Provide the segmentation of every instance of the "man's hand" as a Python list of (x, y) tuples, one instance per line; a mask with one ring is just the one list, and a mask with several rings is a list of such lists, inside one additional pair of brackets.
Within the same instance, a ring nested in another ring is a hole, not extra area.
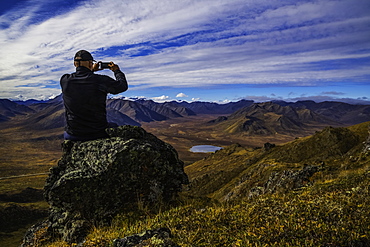
[(110, 70), (114, 72), (115, 71), (120, 69), (118, 65), (114, 64), (111, 60), (110, 64), (108, 64)]
[(98, 63), (94, 63), (92, 66), (92, 69), (90, 69), (94, 72), (97, 71), (102, 70), (100, 67), (100, 62), (96, 62)]

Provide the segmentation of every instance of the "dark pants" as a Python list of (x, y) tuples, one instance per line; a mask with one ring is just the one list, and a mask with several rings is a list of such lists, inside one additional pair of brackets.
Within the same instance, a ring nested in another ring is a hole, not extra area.
[[(98, 139), (109, 138), (109, 136), (106, 132), (94, 134), (87, 136), (78, 136), (69, 134), (66, 132), (64, 132), (64, 138), (65, 140), (78, 141), (89, 141)], [(117, 128), (118, 126), (118, 124), (111, 122), (109, 122), (107, 127), (110, 128)]]

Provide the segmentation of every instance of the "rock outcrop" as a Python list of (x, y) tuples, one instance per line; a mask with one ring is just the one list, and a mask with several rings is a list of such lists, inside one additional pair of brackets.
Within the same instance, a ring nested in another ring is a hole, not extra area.
[(272, 173), (263, 187), (255, 187), (250, 190), (249, 197), (261, 194), (270, 193), (277, 193), (281, 192), (282, 193), (293, 190), (298, 189), (305, 186), (310, 183), (310, 179), (315, 173), (322, 168), (318, 166), (309, 165), (305, 165), (301, 170), (284, 170), (280, 172), (274, 172)]
[[(49, 234), (59, 237), (68, 242), (81, 242), (93, 225), (109, 224), (111, 219), (118, 213), (134, 209), (139, 204), (154, 206), (171, 201), (182, 190), (182, 185), (188, 183), (188, 179), (183, 169), (183, 162), (179, 160), (176, 150), (170, 145), (160, 140), (140, 127), (134, 126), (122, 126), (115, 129), (107, 129), (110, 138), (84, 142), (78, 142), (64, 141), (63, 146), (63, 155), (56, 166), (51, 169), (45, 187), (45, 199), (50, 205), (48, 222), (43, 224)], [(22, 246), (32, 246), (25, 242)]]
[[(224, 197), (224, 201), (230, 201), (245, 197), (249, 197), (249, 198), (257, 196), (268, 193), (272, 194), (275, 193), (284, 193), (301, 188), (310, 184), (310, 179), (314, 174), (322, 169), (322, 165), (318, 166), (305, 164), (303, 168), (299, 170), (283, 170), (279, 172), (272, 172), (266, 182), (261, 186), (255, 186), (251, 188), (248, 185), (248, 183), (242, 182)], [(261, 166), (269, 166), (268, 164), (264, 164)]]

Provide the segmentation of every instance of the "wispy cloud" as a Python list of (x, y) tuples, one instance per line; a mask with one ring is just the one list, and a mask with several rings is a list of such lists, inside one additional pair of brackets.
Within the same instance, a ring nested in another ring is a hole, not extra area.
[(341, 92), (331, 91), (327, 91), (329, 92), (322, 92), (321, 95), (345, 95), (345, 93)]
[[(0, 56), (4, 62), (0, 68), (0, 97), (13, 97), (19, 94), (30, 96), (56, 94), (61, 91), (57, 85), (61, 75), (74, 71), (72, 60), (74, 53), (80, 49), (90, 50), (96, 59), (117, 62), (126, 74), (134, 91), (154, 87), (204, 87), (217, 84), (260, 84), (275, 85), (281, 83), (300, 86), (314, 85), (319, 86), (330, 82), (347, 83), (354, 81), (368, 84), (370, 76), (369, 68), (370, 64), (370, 15), (370, 2), (365, 0), (277, 1), (225, 0), (190, 0), (174, 1), (134, 0), (113, 2), (108, 0), (78, 2), (69, 7), (61, 1), (28, 1), (23, 5), (8, 11), (0, 17)], [(56, 9), (63, 9), (53, 14), (46, 9), (54, 4)]]

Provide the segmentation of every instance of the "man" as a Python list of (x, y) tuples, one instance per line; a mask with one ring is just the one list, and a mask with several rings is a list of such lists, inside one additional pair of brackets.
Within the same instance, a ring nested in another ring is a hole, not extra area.
[(112, 62), (108, 64), (109, 69), (113, 71), (116, 79), (103, 75), (94, 74), (95, 71), (101, 70), (99, 67), (100, 62), (96, 64), (90, 52), (83, 50), (79, 50), (74, 57), (74, 64), (76, 68), (76, 72), (71, 74), (66, 74), (61, 77), (60, 82), (62, 90), (65, 109), (66, 123), (64, 137), (66, 140), (81, 141), (88, 141), (103, 138), (107, 138), (108, 136), (105, 130), (109, 125), (106, 116), (106, 98), (108, 93), (117, 94), (128, 90), (128, 85), (124, 73), (120, 71), (120, 67)]

